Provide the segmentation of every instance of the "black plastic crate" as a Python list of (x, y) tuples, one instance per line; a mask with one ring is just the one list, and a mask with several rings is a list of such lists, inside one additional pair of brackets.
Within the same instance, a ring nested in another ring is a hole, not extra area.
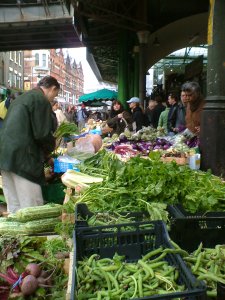
[(171, 217), (170, 237), (182, 248), (190, 252), (196, 250), (202, 241), (204, 247), (214, 248), (217, 244), (225, 244), (225, 213), (221, 212), (214, 212), (200, 213), (192, 214), (187, 212), (180, 206), (169, 206), (168, 209)]
[(201, 212), (191, 213), (185, 210), (183, 206), (181, 205), (168, 205), (168, 207), (167, 208), (170, 214), (173, 218), (186, 218), (191, 219), (191, 218), (195, 219), (196, 218), (209, 217), (225, 218), (225, 212)]
[[(76, 288), (76, 273), (77, 261), (81, 260), (94, 254), (98, 254), (102, 258), (112, 258), (115, 253), (126, 256), (126, 261), (131, 262), (136, 261), (149, 252), (161, 246), (168, 248), (174, 248), (169, 241), (166, 225), (161, 221), (153, 221), (151, 222), (137, 222), (130, 224), (111, 225), (102, 227), (80, 227), (79, 230), (74, 229), (74, 254), (73, 281), (71, 295), (71, 300), (77, 299), (75, 294)], [(146, 297), (138, 299), (158, 299), (162, 300), (166, 299), (199, 300), (206, 300), (206, 286), (201, 282), (197, 281), (180, 256), (173, 254), (167, 254), (165, 258), (169, 264), (176, 267), (179, 272), (179, 283), (185, 285), (186, 290), (184, 292), (180, 292)], [(134, 228), (132, 232), (126, 230), (126, 226), (131, 226)], [(105, 231), (106, 227), (108, 227), (109, 232)]]
[[(92, 216), (97, 214), (90, 211), (85, 203), (77, 203), (75, 207), (75, 226), (76, 228), (85, 227), (89, 227), (88, 222), (88, 221)], [(150, 219), (149, 213), (145, 211), (141, 212), (125, 212), (119, 213), (122, 217), (133, 218), (131, 219), (135, 222), (149, 221)], [(114, 214), (113, 212), (108, 214), (117, 217), (118, 215), (119, 214)], [(106, 223), (105, 225), (101, 225), (103, 226), (107, 225)]]

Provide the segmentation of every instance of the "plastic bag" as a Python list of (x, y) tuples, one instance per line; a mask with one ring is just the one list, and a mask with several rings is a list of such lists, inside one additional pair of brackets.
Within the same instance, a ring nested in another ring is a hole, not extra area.
[(91, 139), (86, 137), (82, 137), (78, 139), (75, 146), (75, 150), (79, 152), (82, 152), (95, 153), (95, 148), (93, 144), (92, 143)]
[(76, 150), (80, 152), (96, 153), (101, 148), (102, 144), (102, 139), (100, 135), (96, 134), (88, 134), (84, 137), (82, 137), (78, 139), (75, 145)]

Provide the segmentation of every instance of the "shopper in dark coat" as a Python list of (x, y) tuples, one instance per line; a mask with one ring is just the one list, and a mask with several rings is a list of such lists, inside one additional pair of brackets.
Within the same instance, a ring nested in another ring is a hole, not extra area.
[(166, 106), (162, 104), (162, 98), (160, 96), (156, 96), (154, 100), (156, 104), (152, 112), (152, 120), (151, 125), (155, 128), (159, 127), (158, 126), (159, 119), (161, 112), (163, 112), (166, 108)]
[(39, 205), (43, 204), (42, 192), (40, 184), (44, 183), (45, 179), (44, 172), (44, 163), (54, 149), (55, 145), (55, 138), (53, 137), (52, 114), (52, 107), (50, 103), (58, 94), (60, 86), (57, 80), (51, 76), (46, 76), (39, 81), (37, 88), (34, 89), (17, 97), (10, 106), (1, 131), (0, 138), (0, 168), (2, 176), (3, 190), (6, 199), (9, 212), (15, 212), (21, 208)]
[(107, 121), (107, 125), (112, 129), (111, 134), (111, 135), (115, 133), (119, 135), (120, 133), (124, 132), (124, 131), (126, 127), (130, 130), (132, 130), (132, 117), (130, 113), (125, 110), (124, 110), (123, 106), (121, 102), (117, 100), (114, 100), (112, 103), (111, 110), (109, 114), (109, 117)]
[(140, 99), (137, 97), (133, 97), (128, 101), (127, 102), (132, 112), (133, 128), (134, 131), (136, 132), (140, 130), (145, 124), (145, 116), (143, 110), (140, 105)]
[(177, 133), (176, 130), (176, 125), (177, 113), (178, 103), (177, 105), (178, 98), (176, 94), (172, 93), (170, 93), (168, 97), (168, 102), (170, 106), (170, 109), (168, 115), (168, 133), (169, 135), (173, 135)]

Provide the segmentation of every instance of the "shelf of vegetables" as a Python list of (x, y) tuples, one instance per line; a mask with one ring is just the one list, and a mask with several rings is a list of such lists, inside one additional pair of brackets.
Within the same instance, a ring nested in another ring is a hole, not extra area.
[[(224, 270), (221, 263), (224, 255), (224, 247), (217, 244), (225, 244), (224, 235), (224, 224), (218, 216), (218, 212), (224, 211), (225, 203), (225, 185), (223, 181), (209, 172), (191, 170), (188, 165), (189, 156), (195, 155), (197, 142), (196, 138), (188, 139), (185, 135), (180, 134), (173, 138), (164, 137), (160, 132), (150, 128), (146, 128), (134, 135), (123, 135), (103, 139), (103, 149), (96, 151), (100, 144), (96, 144), (92, 153), (80, 159), (81, 163), (77, 166), (81, 172), (70, 170), (66, 171), (61, 178), (62, 182), (65, 187), (67, 203), (60, 206), (60, 215), (53, 217), (61, 231), (71, 232), (71, 224), (61, 222), (60, 216), (64, 212), (75, 215), (75, 229), (79, 228), (74, 235), (80, 235), (76, 241), (81, 241), (82, 233), (85, 243), (80, 245), (84, 254), (75, 258), (76, 262), (85, 254), (94, 263), (98, 263), (97, 257), (93, 260), (88, 256), (96, 253), (88, 253), (89, 246), (93, 246), (94, 252), (96, 245), (93, 239), (93, 232), (103, 244), (102, 234), (105, 242), (111, 234), (117, 239), (115, 230), (105, 231), (105, 227), (119, 228), (132, 221), (132, 229), (142, 221), (146, 222), (163, 220), (167, 225), (172, 239), (180, 245), (172, 251), (180, 253), (196, 277), (206, 282), (208, 299), (217, 299), (217, 283), (224, 284)], [(14, 218), (0, 218), (0, 236), (7, 231), (1, 230), (2, 223), (7, 222), (8, 229), (11, 225), (13, 234), (23, 234), (28, 222), (36, 222), (36, 220), (29, 220), (10, 225), (10, 221), (17, 222)], [(145, 290), (144, 286), (140, 289), (140, 284), (147, 273), (131, 278), (135, 274), (131, 272), (129, 281), (134, 287), (132, 295), (128, 294), (128, 299), (136, 293), (134, 297), (141, 299), (141, 290)], [(57, 135), (58, 144), (62, 143), (64, 137), (73, 138), (74, 134), (77, 135), (77, 128), (69, 124), (60, 129)], [(177, 217), (168, 209), (168, 205), (182, 205), (186, 213), (185, 217)], [(205, 220), (205, 213), (209, 211), (216, 215), (211, 216), (217, 224), (213, 228), (213, 234), (205, 234), (205, 227), (211, 231), (212, 227), (209, 223), (209, 215)], [(142, 247), (144, 242), (138, 237), (128, 236), (132, 233), (129, 230), (121, 233), (131, 241), (139, 241)], [(24, 236), (11, 236), (7, 238), (33, 238), (39, 240), (39, 237), (28, 236), (28, 234), (40, 234), (40, 229), (32, 233), (27, 231)], [(114, 242), (110, 244), (115, 251), (110, 251), (110, 265), (115, 263), (113, 257), (119, 244)], [(118, 298), (106, 296), (104, 292), (96, 295), (95, 299), (116, 299)], [(149, 299), (173, 299), (168, 295), (157, 298), (152, 292)], [(133, 257), (134, 261), (139, 261), (147, 252), (139, 252), (137, 256)], [(82, 152), (72, 150), (66, 154), (77, 157)], [(216, 263), (216, 259), (212, 259), (215, 264), (206, 264), (213, 257), (219, 258), (221, 267)], [(39, 287), (33, 296), (27, 299), (44, 299), (39, 297)], [(197, 294), (186, 295), (185, 299), (204, 299), (196, 298)], [(39, 211), (39, 225), (45, 226)], [(173, 161), (165, 164), (162, 160), (168, 157)], [(113, 290), (114, 284), (110, 277), (106, 284), (110, 284)], [(70, 297), (70, 287), (67, 287), (66, 300)], [(175, 238), (175, 233), (178, 228), (181, 239)], [(122, 238), (121, 246), (126, 246), (126, 238)], [(167, 287), (162, 288), (168, 290), (172, 283), (167, 281)], [(51, 288), (47, 288), (43, 293), (52, 293)], [(183, 159), (184, 163), (180, 165), (176, 163), (179, 159)], [(197, 223), (200, 229), (196, 229), (191, 223)], [(136, 255), (131, 246), (128, 252)], [(90, 295), (86, 297), (78, 297), (78, 299), (90, 299)], [(74, 291), (71, 287), (71, 297), (75, 296)], [(186, 234), (184, 230), (189, 230), (191, 234)], [(203, 212), (204, 217), (199, 215), (199, 211)], [(51, 233), (56, 232), (53, 225)], [(53, 156), (57, 157), (59, 153), (55, 152)], [(179, 298), (184, 294), (176, 294)], [(153, 243), (155, 237), (149, 240)], [(210, 273), (207, 279), (205, 273)], [(140, 266), (132, 265), (135, 269)], [(181, 226), (180, 219), (184, 220)], [(108, 256), (109, 252), (103, 249)], [(130, 212), (130, 217), (125, 213)], [(188, 217), (196, 215), (196, 218)], [(214, 237), (215, 243), (211, 243)], [(151, 245), (149, 251), (153, 250)], [(207, 247), (211, 249), (208, 253)], [(74, 278), (71, 284), (75, 283)], [(171, 287), (170, 292), (174, 289)]]
[[(73, 191), (69, 198), (68, 204), (68, 209), (74, 212), (75, 205), (81, 203), (86, 204), (88, 208), (95, 216), (100, 212), (105, 212), (115, 214), (119, 214), (125, 211), (136, 212), (148, 211), (149, 216), (154, 215), (151, 211), (157, 211), (154, 217), (155, 220), (163, 219), (168, 225), (173, 224), (173, 216), (168, 213), (167, 208), (168, 204), (173, 205), (182, 204), (185, 210), (190, 214), (196, 214), (200, 211), (204, 213), (208, 212), (223, 211), (225, 202), (225, 185), (221, 178), (214, 176), (210, 172), (206, 172), (191, 170), (187, 165), (179, 165), (174, 162), (164, 164), (160, 159), (160, 155), (156, 152), (147, 160), (139, 156), (132, 157), (126, 161), (121, 161), (114, 152), (103, 149), (79, 165), (81, 172), (93, 178), (102, 178), (98, 183), (93, 181), (86, 184), (85, 189), (74, 189), (80, 182), (74, 177), (70, 183)], [(186, 249), (194, 251), (203, 240), (203, 236), (201, 234), (195, 242), (195, 235), (196, 229), (191, 229), (191, 236), (186, 236), (184, 230), (183, 237), (187, 244), (192, 246)], [(208, 299), (216, 299), (216, 282), (223, 282), (223, 276), (210, 271), (218, 277), (214, 278), (213, 285), (206, 280), (208, 289)], [(214, 245), (209, 245), (213, 248), (218, 242), (224, 245), (224, 233), (219, 241), (217, 240)], [(170, 234), (172, 239), (173, 226), (171, 226)], [(196, 272), (196, 276), (200, 276), (201, 270)], [(192, 269), (197, 261), (193, 260)], [(95, 228), (88, 228), (93, 231)], [(204, 239), (207, 240), (207, 234)], [(204, 249), (206, 247), (203, 242)]]

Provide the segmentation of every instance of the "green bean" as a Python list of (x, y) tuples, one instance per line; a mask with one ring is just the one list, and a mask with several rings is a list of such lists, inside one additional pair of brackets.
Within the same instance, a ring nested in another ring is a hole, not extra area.
[(79, 281), (83, 279), (84, 279), (84, 274), (81, 268), (78, 268), (77, 271), (77, 277)]
[(151, 267), (146, 264), (143, 260), (139, 260), (138, 263), (140, 265), (141, 265), (146, 273), (146, 275), (143, 279), (144, 282), (148, 277), (152, 276), (151, 277), (153, 278), (154, 277), (154, 273)]
[(150, 285), (148, 285), (144, 283), (143, 282), (143, 287), (147, 288), (151, 290), (155, 290), (159, 285), (159, 280), (158, 279), (154, 281), (153, 282), (152, 280)]
[(119, 272), (118, 279), (120, 282), (124, 276), (125, 277), (129, 275), (131, 273), (129, 271), (123, 270), (122, 270), (120, 274)]
[(193, 273), (195, 273), (198, 269), (200, 265), (202, 255), (201, 251), (198, 255), (196, 262), (193, 268), (192, 269)]
[(181, 250), (181, 247), (171, 239), (169, 240), (172, 245), (172, 247), (173, 245), (175, 249), (177, 249)]
[(176, 268), (175, 271), (174, 280), (175, 282), (178, 278), (179, 276), (179, 272)]
[(105, 271), (100, 268), (98, 269), (100, 270), (94, 269), (93, 272), (95, 273), (99, 276), (102, 277), (103, 274), (105, 280), (106, 280), (108, 290), (111, 290), (111, 285), (108, 275)]
[[(175, 291), (175, 287), (174, 289), (172, 282), (167, 279), (167, 278), (157, 274), (155, 276), (160, 280), (166, 283)], [(165, 291), (164, 292), (165, 294)]]
[(176, 254), (180, 254), (182, 256), (187, 256), (189, 255), (187, 251), (186, 253), (186, 251), (182, 249), (177, 249), (167, 248), (163, 250), (163, 254), (164, 253), (170, 254), (168, 253)]
[(117, 271), (115, 275), (115, 279), (117, 280), (117, 278), (122, 270), (124, 266), (122, 264), (119, 269)]
[(119, 290), (119, 286), (117, 281), (114, 276), (110, 273), (108, 273), (109, 278), (115, 287), (117, 291)]
[(132, 273), (136, 273), (137, 271), (137, 267), (135, 268), (132, 266), (127, 264), (123, 267), (125, 267), (125, 269)]
[(101, 258), (103, 259), (99, 259), (98, 262), (98, 263), (103, 264), (107, 263), (112, 264), (113, 262), (113, 260), (108, 258)]
[(137, 293), (138, 285), (136, 280), (134, 276), (131, 275), (130, 277), (133, 279), (135, 286), (134, 292), (131, 298), (131, 299), (135, 298), (135, 297)]
[(142, 281), (142, 276), (140, 273), (138, 276), (138, 289), (139, 297), (143, 297)]
[(174, 267), (168, 266), (167, 265), (167, 269), (163, 272), (162, 273), (163, 276), (167, 276), (174, 272)]
[(193, 252), (195, 253), (193, 253), (195, 257), (197, 257), (201, 251), (203, 246), (202, 241), (199, 245), (199, 246), (196, 251)]
[(147, 290), (149, 291), (144, 291), (143, 294), (144, 297), (151, 296), (156, 294), (156, 291), (150, 290), (151, 291)]
[(149, 262), (153, 264), (154, 263), (161, 261), (166, 255), (166, 253), (162, 253), (162, 254), (158, 256), (158, 257), (154, 259), (149, 261)]
[(163, 251), (163, 247), (159, 247), (159, 248), (152, 251), (148, 253), (142, 257), (142, 261), (146, 261), (147, 260), (151, 257), (156, 255), (162, 252)]
[(101, 300), (101, 294), (99, 290), (97, 293), (97, 300)]
[(149, 261), (149, 265), (152, 269), (161, 267), (161, 266), (165, 265), (165, 261), (158, 262), (152, 263), (152, 261)]
[(107, 271), (105, 272), (117, 271), (119, 268), (120, 267), (116, 265), (102, 266), (98, 265), (101, 269), (102, 270)]
[(93, 299), (97, 299), (92, 297), (95, 296), (93, 294), (83, 293), (78, 293), (77, 298), (78, 300), (82, 300), (89, 299), (87, 300)]
[(210, 291), (208, 289), (207, 292), (206, 291), (208, 297), (211, 297), (216, 298), (217, 296), (217, 291), (218, 290), (214, 289)]
[(207, 272), (207, 274), (203, 274), (199, 276), (198, 277), (199, 280), (211, 280), (217, 282), (221, 282), (219, 283), (225, 284), (225, 280), (214, 274)]

